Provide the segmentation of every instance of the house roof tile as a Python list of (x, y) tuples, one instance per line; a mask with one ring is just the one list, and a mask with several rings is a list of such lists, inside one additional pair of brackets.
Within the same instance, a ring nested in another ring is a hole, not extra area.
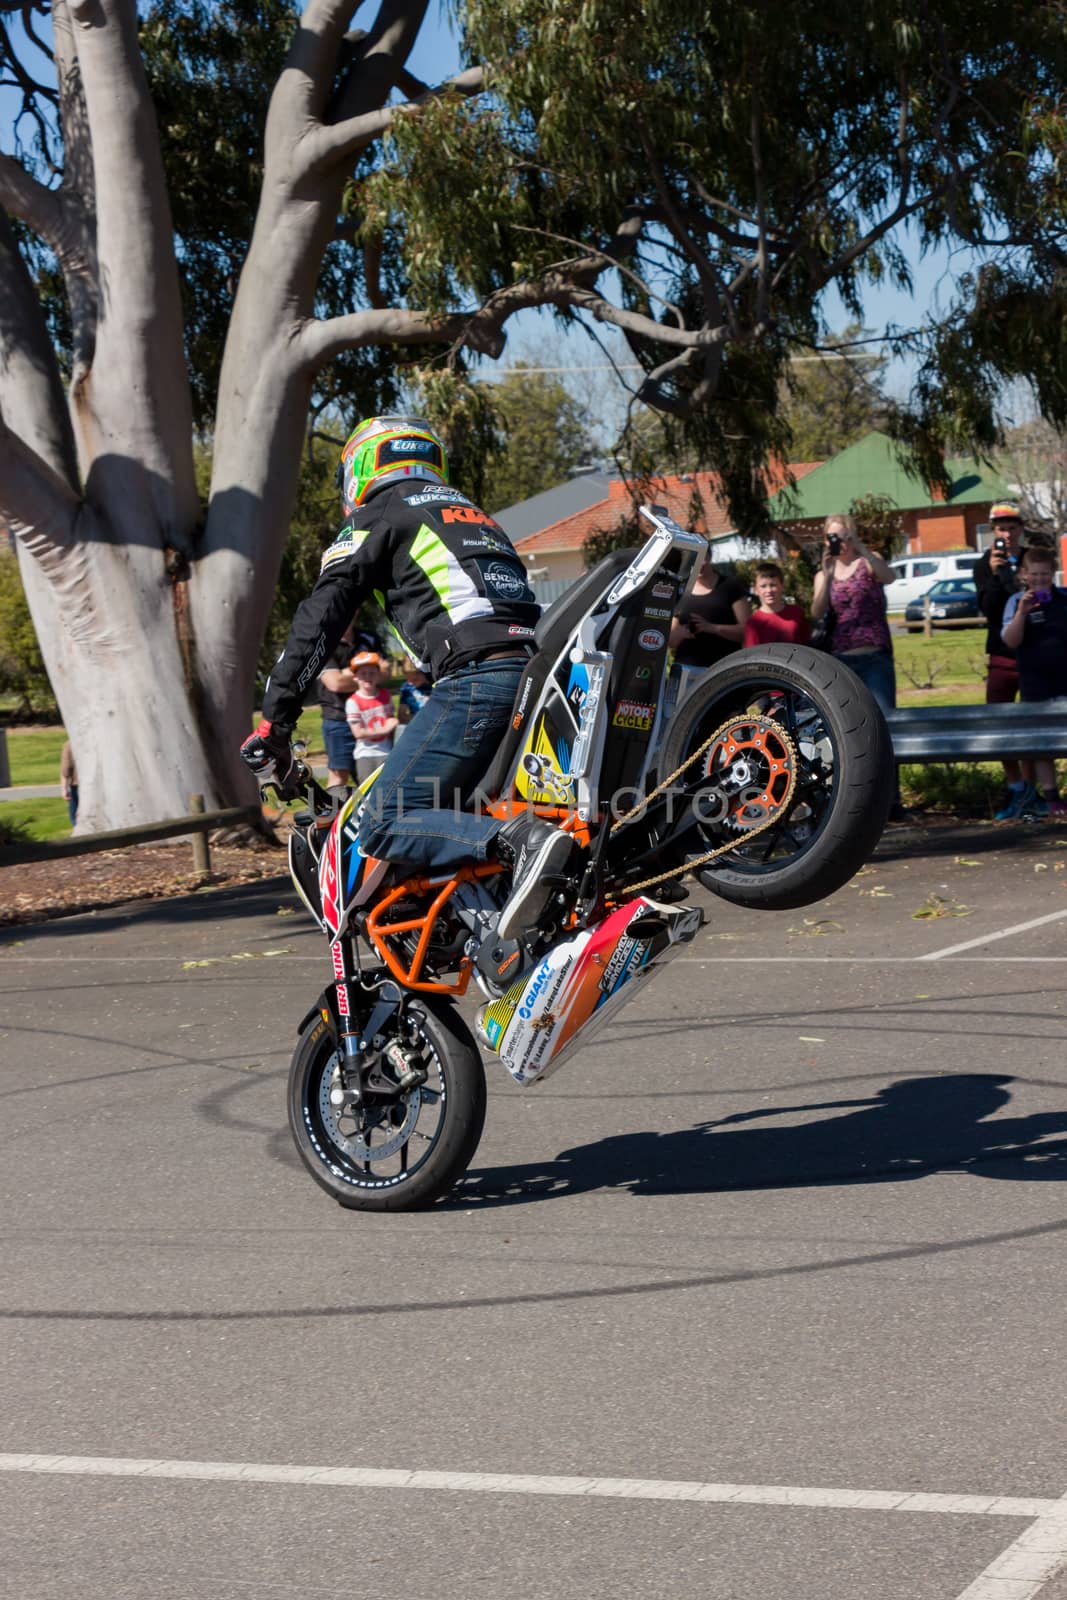
[[(736, 530), (721, 494), (721, 477), (717, 474), (701, 472), (690, 475), (668, 475), (651, 481), (650, 502), (665, 506), (673, 518), (712, 539)], [(628, 481), (612, 480), (606, 498), (515, 541), (516, 549), (525, 557), (580, 549), (592, 534), (622, 523), (632, 509)], [(798, 481), (820, 463), (793, 463), (787, 469), (780, 464), (768, 469), (768, 486), (772, 493), (785, 482), (787, 471)], [(698, 494), (700, 507), (693, 505)]]
[(856, 500), (869, 495), (883, 496), (902, 511), (922, 509), (937, 505), (979, 504), (1007, 497), (1007, 485), (997, 472), (967, 457), (945, 462), (951, 484), (945, 499), (935, 499), (928, 484), (902, 466), (892, 439), (874, 430), (805, 476), (793, 491), (782, 490), (771, 499), (770, 513), (778, 522), (793, 522), (841, 514)]

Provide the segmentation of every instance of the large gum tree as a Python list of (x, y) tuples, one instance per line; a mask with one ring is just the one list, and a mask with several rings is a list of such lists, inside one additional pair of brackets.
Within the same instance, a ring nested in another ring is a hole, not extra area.
[[(821, 0), (483, 0), (461, 6), (466, 68), (447, 90), (417, 83), (405, 68), (427, 0), (377, 0), (353, 31), (354, 0), (307, 0), (269, 102), (259, 203), (235, 281), (212, 414), (213, 475), (204, 516), (193, 473), (203, 374), (191, 385), (178, 248), (134, 0), (52, 0), (59, 163), (0, 158), (0, 512), (15, 532), (25, 587), (80, 770), (85, 830), (175, 813), (191, 789), (220, 804), (251, 795), (234, 753), (248, 725), (254, 667), (286, 536), (311, 398), (325, 370), (364, 347), (501, 354), (507, 320), (529, 306), (620, 330), (641, 370), (639, 397), (689, 434), (699, 464), (721, 469), (739, 519), (760, 517), (759, 461), (789, 443), (778, 400), (792, 354), (824, 342), (823, 291), (835, 283), (858, 321), (865, 282), (887, 276), (907, 283), (919, 249), (962, 243), (974, 252), (958, 298), (925, 334), (913, 411), (896, 419), (934, 474), (945, 438), (994, 442), (996, 387), (1010, 375), (1031, 379), (1043, 414), (1062, 423), (1067, 413), (1064, 0)], [(340, 238), (360, 253), (351, 303), (324, 308), (322, 282)], [(31, 101), (35, 86), (11, 45), (17, 13), (32, 22), (35, 0), (0, 0), (6, 27), (1, 65)], [(64, 289), (59, 358), (46, 280)], [(456, 402), (447, 371), (426, 386), (431, 402)], [(25, 252), (27, 235), (47, 248), (48, 274)]]
[[(323, 258), (336, 236), (354, 163), (396, 115), (394, 89), (406, 81), (417, 101), (429, 92), (406, 77), (404, 65), (423, 19), (426, 3), (383, 3), (366, 31), (351, 36), (352, 0), (312, 0), (303, 12), (266, 116), (263, 186), (233, 302), (215, 402), (210, 500), (204, 517), (194, 474), (194, 421), (175, 237), (154, 109), (142, 61), (133, 0), (57, 0), (52, 9), (57, 111), (63, 154), (61, 174), (50, 184), (12, 156), (0, 155), (0, 513), (15, 534), (22, 576), (60, 708), (77, 756), (82, 797), (79, 832), (182, 813), (187, 792), (204, 793), (209, 807), (251, 797), (254, 789), (235, 756), (249, 725), (254, 667), (288, 530), (313, 384), (326, 365), (355, 346), (455, 339), (461, 322), (380, 304), (330, 318), (315, 314)], [(68, 370), (63, 372), (38, 290), (16, 238), (12, 217), (47, 246), (62, 278), (68, 319)], [(456, 93), (478, 86), (480, 73), (461, 78)]]

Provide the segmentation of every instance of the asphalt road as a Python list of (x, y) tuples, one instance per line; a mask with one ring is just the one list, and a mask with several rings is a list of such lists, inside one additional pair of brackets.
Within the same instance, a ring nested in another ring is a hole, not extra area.
[(294, 1025), (328, 975), (324, 949), (284, 881), (16, 930), (0, 939), (3, 1244), (0, 1317), (0, 1594), (23, 1600), (272, 1600), (373, 1594), (376, 1600), (698, 1597), (715, 1600), (1067, 1600), (1067, 1453), (1063, 1269), (1067, 1226), (1067, 830), (943, 836), (922, 856), (899, 835), (849, 888), (804, 913), (746, 914), (704, 895), (707, 929), (591, 1047), (542, 1086), (523, 1092), (491, 1063), (488, 1127), (468, 1181), (451, 1201), (426, 1214), (379, 1219), (341, 1211), (302, 1172), (285, 1130), (284, 1087)]

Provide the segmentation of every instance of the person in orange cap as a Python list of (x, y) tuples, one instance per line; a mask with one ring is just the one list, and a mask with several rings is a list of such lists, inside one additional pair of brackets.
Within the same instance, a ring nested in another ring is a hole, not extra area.
[(397, 722), (391, 694), (381, 683), (382, 659), (375, 651), (360, 651), (352, 656), (350, 663), (356, 687), (345, 703), (346, 718), (354, 740), (354, 755), (357, 783), (362, 783), (383, 764), (393, 745)]

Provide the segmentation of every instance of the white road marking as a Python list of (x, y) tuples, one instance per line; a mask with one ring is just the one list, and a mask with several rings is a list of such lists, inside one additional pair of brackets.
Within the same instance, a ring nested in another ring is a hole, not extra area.
[(929, 953), (919, 958), (924, 961), (938, 960), (1031, 930), (1061, 919), (1067, 917), (1067, 907), (1058, 911), (949, 947), (940, 951)]
[(1067, 1495), (1025, 1529), (955, 1600), (1033, 1600), (1049, 1580), (1067, 1568)]
[[(913, 964), (952, 955), (951, 950), (937, 953), (907, 957), (875, 956), (870, 957), (789, 955), (785, 956), (744, 956), (710, 955), (702, 957), (675, 957), (671, 964), (719, 965), (724, 964), (838, 964), (848, 966), (870, 964), (881, 967), (892, 964)], [(1001, 965), (1018, 964), (1029, 966), (1042, 963), (1067, 963), (1067, 956), (1031, 956), (999, 954), (995, 956), (966, 956), (951, 960), (951, 965), (991, 962)], [(987, 940), (983, 939), (974, 942), (983, 945)]]
[(345, 1468), (288, 1464), (69, 1456), (44, 1454), (0, 1454), (0, 1472), (179, 1480), (284, 1483), (313, 1487), (376, 1488), (732, 1504), (1033, 1518), (1050, 1521), (1063, 1512), (1064, 1502), (1055, 1498), (976, 1495), (645, 1479), (443, 1471), (416, 1469)]

